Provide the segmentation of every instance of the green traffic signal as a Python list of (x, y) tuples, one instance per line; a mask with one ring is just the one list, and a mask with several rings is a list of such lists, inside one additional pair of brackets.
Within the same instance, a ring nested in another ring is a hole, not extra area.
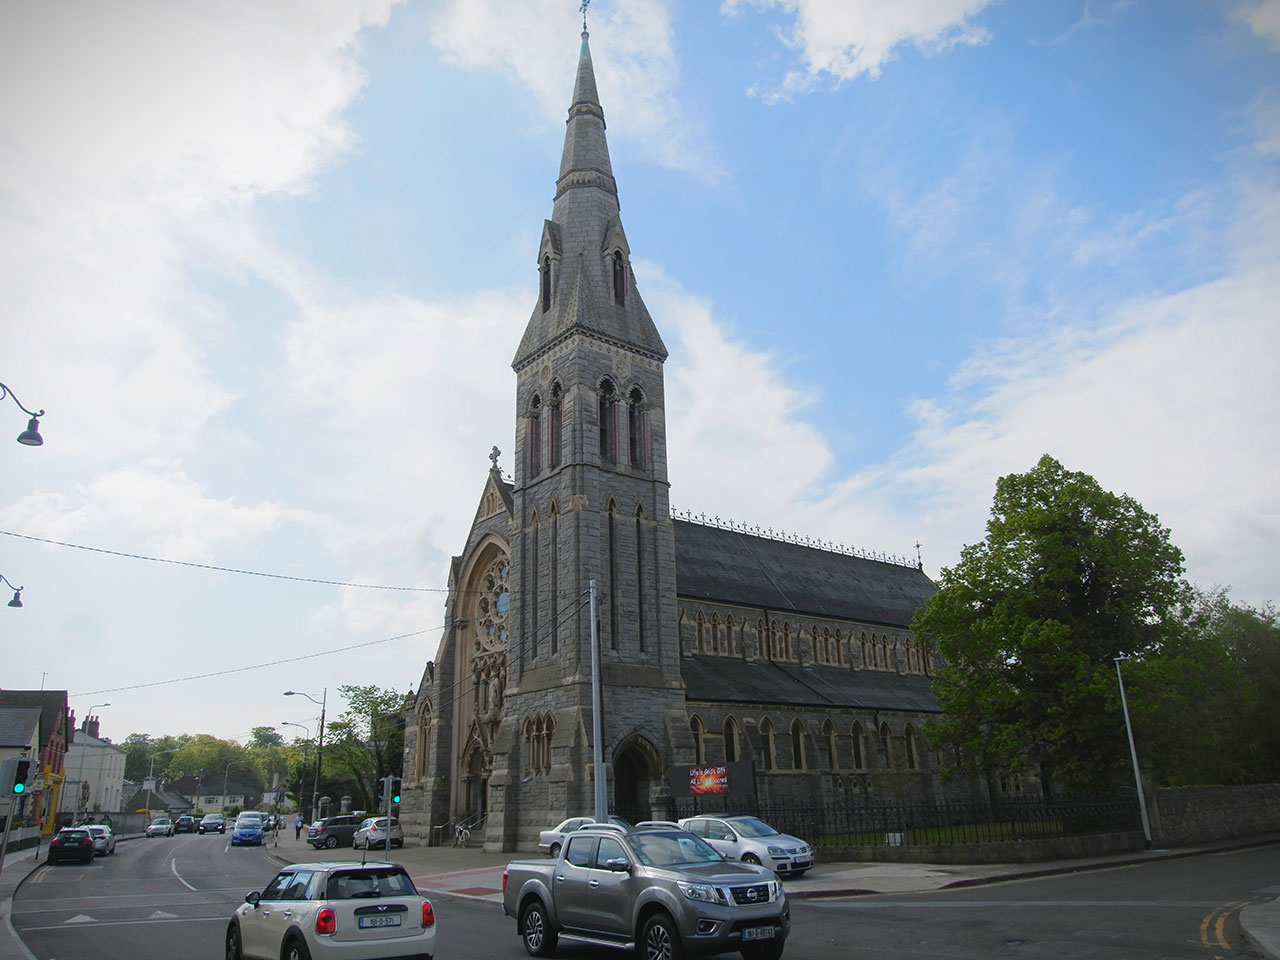
[(26, 784), (19, 782), (12, 785), (12, 791), (14, 795), (18, 795), (24, 793), (26, 788)]

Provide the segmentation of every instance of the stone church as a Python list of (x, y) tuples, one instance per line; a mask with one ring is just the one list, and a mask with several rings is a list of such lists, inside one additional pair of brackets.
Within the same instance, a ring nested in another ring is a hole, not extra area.
[(542, 227), (533, 310), (512, 361), (516, 379), (514, 480), (501, 474), (496, 447), (465, 548), (452, 560), (443, 639), (407, 709), (401, 819), (409, 835), (429, 839), (437, 826), (474, 820), (489, 849), (530, 848), (540, 830), (593, 810), (592, 637), (598, 637), (602, 689), (602, 743), (610, 808), (631, 820), (672, 817), (689, 800), (691, 772), (717, 772), (734, 806), (928, 800), (943, 789), (921, 725), (940, 709), (930, 690), (930, 659), (911, 639), (910, 616), (935, 587), (916, 564), (859, 554), (719, 522), (672, 516), (669, 501), (663, 364), (668, 353), (635, 283), (585, 29), (551, 216)]

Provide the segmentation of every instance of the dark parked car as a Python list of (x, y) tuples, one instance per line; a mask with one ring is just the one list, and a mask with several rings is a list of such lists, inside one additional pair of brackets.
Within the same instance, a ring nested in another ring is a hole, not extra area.
[(47, 862), (52, 863), (66, 859), (77, 859), (84, 863), (92, 863), (95, 853), (95, 847), (92, 835), (86, 828), (63, 828), (51, 839), (47, 856)]
[(196, 821), (191, 815), (181, 815), (175, 820), (174, 834), (184, 832), (196, 832)]
[(355, 833), (366, 818), (362, 815), (341, 815), (320, 819), (311, 824), (308, 834), (308, 841), (317, 849), (324, 847), (331, 849), (341, 846), (351, 847)]
[(204, 815), (197, 825), (198, 833), (203, 834), (209, 832), (216, 832), (225, 834), (226, 830), (226, 824), (225, 819), (222, 814), (212, 813)]

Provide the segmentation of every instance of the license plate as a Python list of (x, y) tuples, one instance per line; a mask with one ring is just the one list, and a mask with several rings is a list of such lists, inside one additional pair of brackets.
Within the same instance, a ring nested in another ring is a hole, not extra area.
[(397, 926), (401, 925), (401, 917), (397, 914), (393, 915), (386, 915), (364, 916), (358, 918), (358, 924), (359, 928), (388, 927)]
[(771, 939), (775, 937), (775, 928), (772, 926), (761, 926), (759, 927), (750, 927), (742, 929), (742, 940), (749, 941)]
[(792, 865), (792, 869), (807, 869), (811, 866), (811, 862), (807, 860), (795, 860)]

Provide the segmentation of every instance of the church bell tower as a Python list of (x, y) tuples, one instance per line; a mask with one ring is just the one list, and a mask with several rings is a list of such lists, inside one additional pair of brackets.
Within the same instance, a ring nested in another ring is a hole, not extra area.
[(658, 814), (668, 793), (666, 770), (674, 763), (692, 763), (692, 747), (679, 667), (674, 542), (669, 510), (663, 365), (668, 353), (636, 286), (605, 135), (605, 123), (584, 28), (551, 219), (544, 222), (537, 254), (537, 297), (512, 365), (517, 377), (511, 568), (511, 614), (503, 720), (495, 740), (488, 801), (487, 844), (509, 848), (565, 817), (593, 813), (590, 582), (595, 580), (599, 598), (598, 631), (603, 692), (603, 746), (611, 806), (628, 819)]

